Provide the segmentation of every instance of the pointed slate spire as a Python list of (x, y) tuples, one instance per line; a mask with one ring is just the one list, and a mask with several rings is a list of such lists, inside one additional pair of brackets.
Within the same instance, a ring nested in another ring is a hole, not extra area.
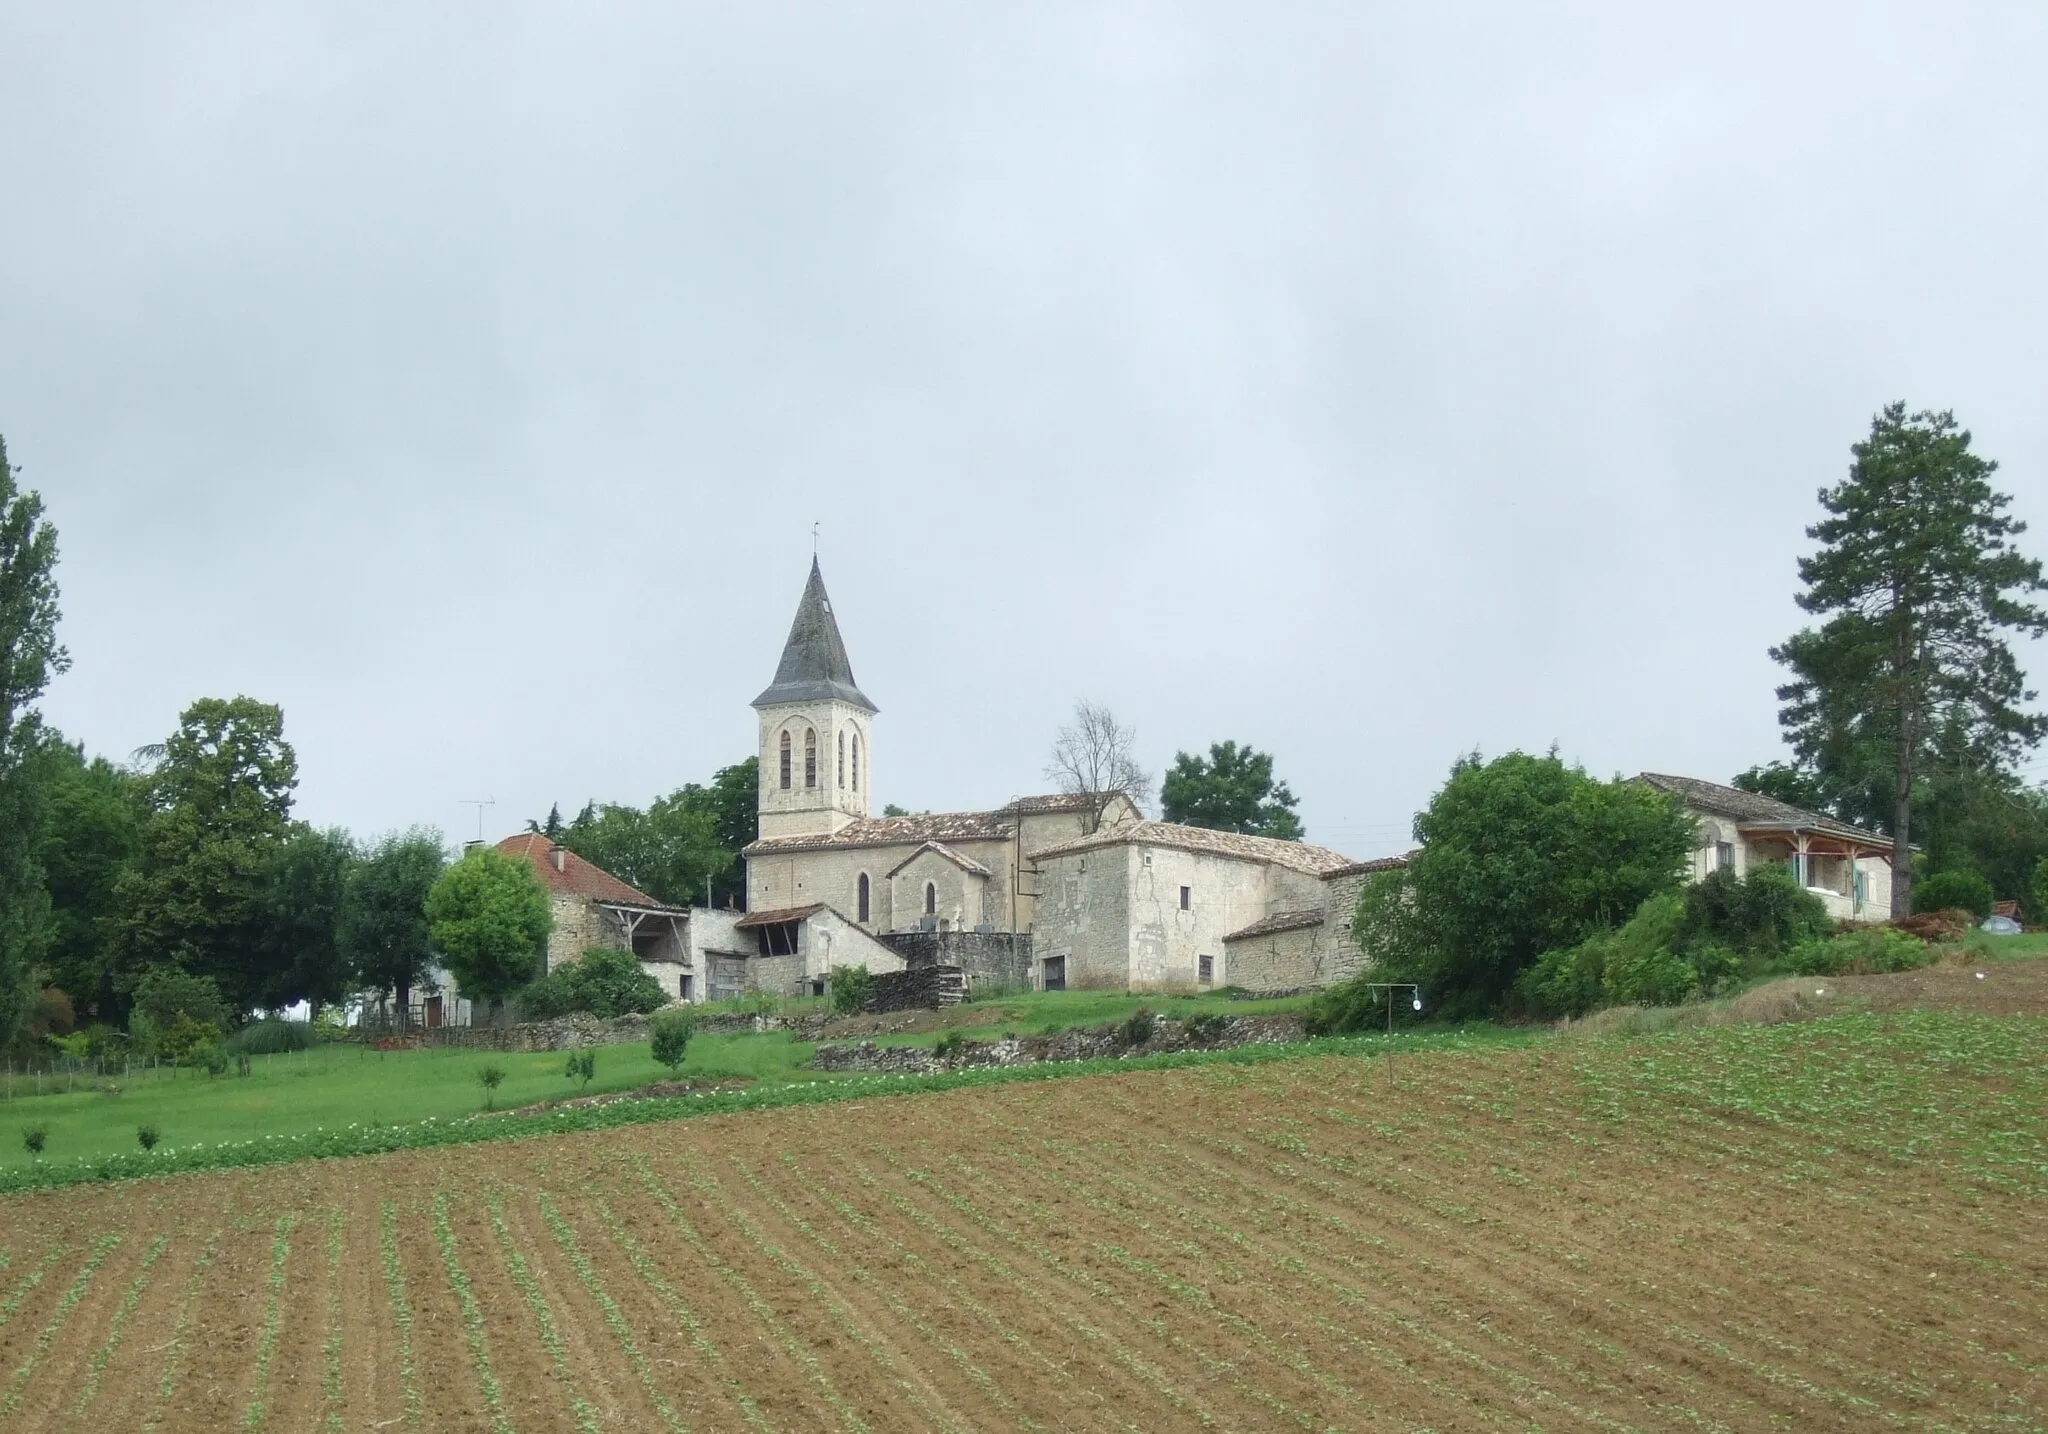
[(750, 704), (757, 708), (784, 703), (833, 699), (848, 702), (872, 714), (878, 710), (857, 687), (815, 556), (773, 683)]

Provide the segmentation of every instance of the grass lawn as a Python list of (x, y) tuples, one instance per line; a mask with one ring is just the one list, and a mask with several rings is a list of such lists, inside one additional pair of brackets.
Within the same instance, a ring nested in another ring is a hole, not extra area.
[[(582, 1094), (582, 1086), (564, 1077), (565, 1054), (489, 1052), (445, 1049), (379, 1052), (355, 1045), (329, 1045), (296, 1054), (254, 1057), (251, 1076), (210, 1078), (200, 1071), (156, 1072), (128, 1080), (116, 1096), (89, 1090), (33, 1096), (33, 1082), (16, 1075), (11, 1099), (0, 1099), (0, 1168), (27, 1162), (20, 1129), (38, 1121), (48, 1126), (48, 1157), (65, 1159), (135, 1150), (137, 1126), (154, 1121), (167, 1148), (358, 1124), (399, 1124), (464, 1116), (483, 1109), (484, 1090), (475, 1077), (480, 1067), (494, 1061), (507, 1073), (493, 1100), (499, 1110)], [(763, 1082), (823, 1078), (797, 1068), (812, 1050), (778, 1033), (695, 1037), (680, 1075), (687, 1080), (747, 1076)], [(668, 1076), (667, 1069), (653, 1061), (646, 1043), (600, 1046), (590, 1094), (631, 1089)]]
[[(138, 1150), (137, 1126), (153, 1121), (166, 1149), (360, 1125), (394, 1125), (467, 1116), (484, 1108), (477, 1070), (493, 1061), (507, 1072), (492, 1101), (501, 1110), (587, 1093), (564, 1075), (565, 1053), (513, 1053), (442, 1049), (380, 1052), (344, 1043), (287, 1055), (253, 1057), (252, 1075), (211, 1078), (195, 1071), (137, 1073), (115, 1095), (84, 1087), (63, 1093), (63, 1077), (45, 1077), (40, 1097), (31, 1078), (18, 1075), (0, 1085), (0, 1169), (30, 1162), (20, 1131), (33, 1123), (48, 1126), (46, 1158), (69, 1160)], [(1248, 1015), (1297, 1008), (1303, 999), (1251, 1002), (1216, 997), (1151, 997), (1115, 992), (1030, 993), (952, 1008), (950, 1029), (984, 1040), (1012, 1030), (1025, 1035), (1121, 1020), (1141, 1005), (1174, 1018), (1208, 1009)], [(698, 1080), (746, 1077), (763, 1084), (845, 1079), (803, 1068), (814, 1047), (778, 1033), (694, 1036), (680, 1077)], [(629, 1090), (669, 1077), (643, 1042), (597, 1047), (597, 1070), (588, 1094)], [(888, 1044), (933, 1044), (942, 1032), (879, 1037)], [(822, 1011), (823, 1003), (802, 1003), (799, 1013)]]

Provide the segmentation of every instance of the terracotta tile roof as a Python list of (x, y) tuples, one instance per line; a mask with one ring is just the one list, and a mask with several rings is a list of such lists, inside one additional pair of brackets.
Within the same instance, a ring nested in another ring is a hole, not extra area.
[(886, 874), (893, 877), (926, 852), (931, 852), (950, 862), (969, 874), (992, 878), (993, 873), (988, 867), (965, 856), (940, 841), (926, 841)]
[(509, 837), (497, 844), (497, 850), (509, 856), (527, 860), (551, 895), (578, 896), (604, 903), (648, 908), (665, 911), (680, 910), (652, 898), (564, 847), (560, 849), (563, 865), (559, 871), (550, 856), (555, 846), (545, 835), (530, 832)]
[(1039, 861), (1122, 844), (1160, 846), (1282, 866), (1318, 877), (1353, 864), (1349, 857), (1320, 846), (1157, 821), (1137, 821), (1030, 853), (1030, 860)]
[(1222, 938), (1226, 943), (1293, 930), (1314, 928), (1325, 924), (1325, 914), (1320, 910), (1298, 910), (1276, 913)]
[(761, 855), (784, 852), (859, 847), (920, 844), (929, 841), (1006, 840), (1014, 833), (1014, 822), (999, 811), (930, 813), (907, 816), (860, 819), (830, 835), (814, 834), (759, 839), (744, 848), (742, 855)]
[(749, 913), (734, 923), (735, 928), (749, 928), (804, 920), (820, 911), (827, 909), (826, 904), (818, 903), (804, 906)]
[(1416, 852), (1412, 851), (1406, 854), (1357, 862), (1321, 873), (1323, 879), (1329, 880), (1343, 877), (1402, 869), (1409, 865)]
[(1689, 806), (1733, 819), (1739, 826), (1776, 827), (1812, 830), (1889, 848), (1892, 838), (1819, 814), (1801, 809), (1771, 797), (1712, 782), (1665, 774), (1643, 773), (1633, 780), (1654, 789), (1676, 795)]
[(1080, 793), (1056, 793), (1043, 795), (1016, 798), (999, 810), (1004, 813), (1023, 815), (1085, 811), (1092, 810), (1101, 798), (1094, 794)]

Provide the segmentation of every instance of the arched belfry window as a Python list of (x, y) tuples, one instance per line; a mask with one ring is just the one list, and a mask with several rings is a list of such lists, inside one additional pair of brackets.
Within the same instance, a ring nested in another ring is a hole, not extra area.
[(853, 735), (852, 749), (851, 782), (852, 790), (858, 792), (860, 788), (861, 737), (857, 731)]
[(846, 736), (843, 730), (837, 734), (837, 786), (841, 789), (845, 789), (847, 785), (847, 767)]
[(858, 922), (867, 923), (871, 921), (871, 887), (869, 875), (864, 872), (858, 876), (857, 898)]
[(786, 790), (790, 789), (792, 781), (792, 735), (786, 730), (780, 735), (779, 752), (779, 784), (781, 789)]
[(814, 790), (818, 785), (818, 771), (817, 736), (815, 730), (807, 729), (805, 739), (805, 788)]
[(926, 915), (933, 915), (936, 911), (936, 888), (934, 883), (927, 882), (925, 890), (924, 910)]

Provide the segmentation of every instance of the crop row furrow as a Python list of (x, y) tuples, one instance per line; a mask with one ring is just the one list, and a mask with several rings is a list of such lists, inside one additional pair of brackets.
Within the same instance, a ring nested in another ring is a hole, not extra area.
[(706, 1320), (681, 1296), (644, 1247), (621, 1222), (609, 1203), (601, 1199), (595, 1207), (600, 1222), (648, 1290), (685, 1331), (693, 1349), (703, 1358), (731, 1399), (747, 1427), (767, 1433), (772, 1427), (714, 1339)]
[(758, 1253), (787, 1278), (803, 1288), (840, 1334), (866, 1355), (885, 1379), (899, 1389), (907, 1400), (937, 1427), (962, 1434), (958, 1412), (952, 1409), (940, 1391), (912, 1375), (892, 1351), (861, 1326), (846, 1301), (813, 1270), (793, 1256), (783, 1246), (769, 1239), (761, 1226), (738, 1201), (734, 1201), (712, 1175), (700, 1172), (693, 1182), (698, 1192), (725, 1210), (726, 1215)]
[(121, 1241), (121, 1235), (111, 1234), (97, 1237), (87, 1258), (58, 1302), (55, 1309), (41, 1330), (28, 1355), (11, 1377), (5, 1398), (0, 1400), (0, 1415), (11, 1414), (20, 1405), (26, 1384), (68, 1322), (71, 1314), (90, 1286), (104, 1262)]
[[(1019, 1329), (1019, 1312), (1000, 1313), (975, 1296), (968, 1284), (950, 1271), (938, 1267), (894, 1234), (890, 1226), (866, 1215), (834, 1191), (832, 1182), (802, 1175), (796, 1182), (803, 1195), (829, 1209), (856, 1237), (882, 1247), (929, 1286), (940, 1292), (947, 1303), (979, 1321), (978, 1337), (988, 1337), (1010, 1348), (1017, 1357), (1034, 1367), (1026, 1378), (1049, 1378), (1085, 1398), (1096, 1418), (1111, 1418), (1103, 1391), (1076, 1383), (1071, 1365), (1054, 1359)], [(799, 1176), (793, 1156), (785, 1151), (780, 1158), (794, 1178)], [(1135, 1432), (1138, 1426), (1125, 1425)]]
[(583, 1248), (575, 1230), (563, 1216), (551, 1197), (543, 1190), (537, 1202), (542, 1217), (584, 1291), (599, 1308), (603, 1322), (665, 1427), (677, 1434), (688, 1428), (662, 1390), (651, 1364), (629, 1325)]
[(818, 1248), (823, 1255), (872, 1298), (880, 1301), (894, 1318), (916, 1331), (926, 1346), (944, 1353), (982, 1396), (1001, 1409), (1013, 1421), (1030, 1430), (1044, 1428), (1016, 1404), (975, 1357), (925, 1317), (872, 1272), (855, 1252), (844, 1249), (761, 1179), (759, 1173), (736, 1156), (728, 1156), (729, 1162), (764, 1207)]
[(419, 1429), (423, 1423), (424, 1401), (415, 1363), (414, 1346), (414, 1312), (408, 1293), (399, 1254), (395, 1203), (387, 1199), (380, 1203), (380, 1250), (385, 1290), (396, 1334), (399, 1373), (403, 1400), (403, 1417), (408, 1429)]
[[(1132, 1349), (1130, 1339), (1103, 1329), (1082, 1315), (1073, 1301), (1043, 1287), (979, 1241), (967, 1238), (951, 1222), (943, 1220), (898, 1188), (880, 1178), (863, 1163), (842, 1154), (838, 1156), (856, 1179), (886, 1201), (913, 1225), (963, 1259), (987, 1270), (1014, 1298), (1039, 1310), (1056, 1311), (1063, 1325), (1095, 1345), (1140, 1386), (1159, 1401), (1206, 1428), (1229, 1427), (1216, 1410), (1186, 1398), (1181, 1381)], [(918, 1189), (921, 1185), (905, 1173), (887, 1149), (870, 1152), (891, 1165), (894, 1176)], [(1156, 1320), (1148, 1328), (1158, 1331)]]
[(486, 1199), (489, 1220), (511, 1278), (534, 1320), (538, 1336), (554, 1367), (557, 1377), (569, 1391), (572, 1416), (577, 1428), (585, 1434), (596, 1434), (600, 1426), (598, 1411), (577, 1389), (573, 1372), (570, 1368), (565, 1347), (544, 1294), (504, 1220), (502, 1189), (494, 1188)]
[(655, 1177), (644, 1156), (634, 1157), (636, 1175), (647, 1194), (661, 1207), (680, 1236), (711, 1266), (777, 1340), (784, 1354), (808, 1376), (820, 1395), (839, 1418), (843, 1426), (860, 1434), (874, 1434), (870, 1427), (846, 1399), (814, 1353), (794, 1336), (788, 1325), (764, 1299), (742, 1272), (714, 1249), (693, 1224), (669, 1190)]
[[(1247, 1233), (1246, 1224), (1262, 1232), (1261, 1202), (1280, 1199), (1276, 1192), (1254, 1192), (1235, 1204), (1211, 1196), (1207, 1203), (1219, 1206), (1225, 1214), (1213, 1216), (1200, 1207), (1159, 1193), (1163, 1189), (1195, 1194), (1186, 1181), (1137, 1163), (1129, 1151), (1077, 1150), (1046, 1141), (1045, 1148), (1079, 1160), (1128, 1202), (1152, 1205), (1171, 1229), (1194, 1224), (1241, 1255), (1308, 1284), (1346, 1306), (1353, 1317), (1390, 1324), (1402, 1333), (1467, 1363), (1479, 1352), (1450, 1342), (1419, 1318), (1419, 1309), (1403, 1316), (1395, 1306), (1403, 1302), (1401, 1281), (1381, 1263), (1361, 1262), (1317, 1245)], [(1554, 1387), (1520, 1370), (1487, 1362), (1503, 1381), (1536, 1405), (1556, 1403), (1582, 1424), (1622, 1428), (1634, 1427), (1566, 1399)], [(1481, 1324), (1475, 1331), (1509, 1346), (1552, 1378), (1584, 1383), (1608, 1397), (1622, 1397), (1617, 1385), (1580, 1375), (1569, 1362), (1530, 1341), (1521, 1340)], [(1378, 1287), (1373, 1295), (1330, 1275), (1326, 1267), (1334, 1262), (1373, 1279)], [(1325, 1332), (1342, 1342), (1362, 1341), (1362, 1335), (1343, 1325), (1331, 1324)], [(1091, 1205), (1116, 1213), (1109, 1201), (1083, 1194)], [(1202, 1248), (1195, 1257), (1208, 1263), (1219, 1260), (1212, 1249)], [(1489, 1291), (1475, 1291), (1479, 1309), (1487, 1308)], [(1114, 1173), (1120, 1167), (1136, 1171), (1128, 1177)], [(1367, 1353), (1385, 1348), (1371, 1343)]]
[(265, 1421), (265, 1405), (270, 1373), (277, 1349), (287, 1262), (290, 1250), (291, 1236), (297, 1225), (297, 1214), (287, 1211), (274, 1224), (270, 1268), (266, 1279), (265, 1300), (257, 1347), (253, 1390), (242, 1420), (242, 1427), (251, 1430), (261, 1429)]
[(433, 1200), (433, 1224), (435, 1240), (449, 1287), (457, 1298), (465, 1340), (490, 1419), (494, 1434), (511, 1434), (513, 1427), (504, 1408), (502, 1389), (491, 1364), (484, 1315), (475, 1296), (470, 1279), (461, 1266), (450, 1215), (450, 1201), (446, 1193), (437, 1193)]
[(180, 1297), (180, 1302), (167, 1339), (162, 1347), (165, 1357), (158, 1381), (155, 1404), (144, 1426), (147, 1430), (160, 1426), (169, 1415), (188, 1346), (188, 1334), (203, 1282), (213, 1263), (224, 1231), (216, 1229), (209, 1236), (197, 1255)]
[(324, 1414), (322, 1426), (326, 1434), (338, 1434), (343, 1426), (343, 1362), (344, 1321), (341, 1294), (344, 1247), (344, 1210), (336, 1205), (328, 1213), (325, 1244), (326, 1285), (323, 1307), (321, 1398)]
[(153, 1267), (169, 1244), (169, 1235), (159, 1234), (153, 1240), (141, 1259), (137, 1271), (109, 1321), (106, 1336), (90, 1358), (77, 1400), (73, 1404), (73, 1414), (83, 1414), (98, 1393), (105, 1370), (122, 1344), (128, 1323), (148, 1287)]

